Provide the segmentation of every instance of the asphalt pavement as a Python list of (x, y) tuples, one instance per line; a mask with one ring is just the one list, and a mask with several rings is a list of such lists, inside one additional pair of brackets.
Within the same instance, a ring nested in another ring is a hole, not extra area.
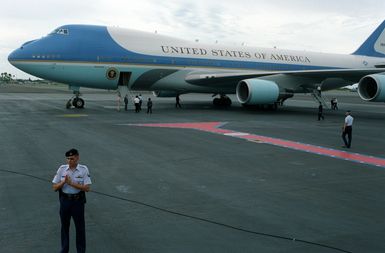
[[(139, 113), (135, 113), (133, 105), (129, 104), (129, 111), (116, 111), (116, 94), (112, 91), (85, 90), (83, 98), (87, 101), (84, 109), (66, 109), (65, 104), (71, 95), (66, 90), (53, 88), (35, 90), (23, 87), (0, 87), (0, 248), (2, 253), (44, 252), (60, 252), (60, 225), (58, 195), (51, 189), (51, 181), (60, 165), (65, 163), (64, 152), (73, 147), (80, 151), (80, 163), (89, 166), (93, 183), (87, 196), (86, 213), (87, 252), (279, 252), (307, 253), (350, 252), (384, 252), (385, 166), (371, 164), (365, 157), (385, 162), (385, 103), (366, 103), (359, 99), (357, 93), (336, 91), (324, 93), (328, 100), (337, 96), (339, 103), (339, 111), (324, 109), (325, 120), (317, 121), (318, 107), (309, 94), (296, 96), (276, 111), (241, 108), (233, 95), (233, 106), (228, 108), (219, 108), (212, 105), (210, 95), (194, 94), (181, 96), (182, 109), (175, 109), (175, 98), (155, 98), (149, 93), (142, 93), (145, 100), (150, 97), (154, 100), (153, 115), (146, 114), (145, 108)], [(352, 149), (342, 149), (341, 131), (345, 110), (351, 110), (354, 118)], [(74, 226), (72, 222), (71, 229), (71, 252), (76, 252)], [(283, 144), (281, 140), (295, 144), (300, 148), (293, 148)], [(207, 122), (219, 123), (213, 128), (205, 128)], [(272, 138), (271, 142), (261, 140), (265, 138)], [(312, 147), (318, 147), (319, 151), (313, 151)]]

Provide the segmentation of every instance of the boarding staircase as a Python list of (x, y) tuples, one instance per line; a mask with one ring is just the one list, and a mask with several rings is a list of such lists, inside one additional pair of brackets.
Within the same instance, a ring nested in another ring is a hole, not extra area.
[(320, 94), (322, 93), (318, 90), (314, 89), (312, 93), (312, 95), (315, 100), (318, 104), (322, 104), (323, 108), (329, 108), (329, 107), (325, 100), (325, 97)]
[(132, 102), (134, 100), (134, 96), (130, 90), (127, 85), (119, 85), (117, 91), (118, 95), (119, 93), (122, 99), (128, 94), (131, 99)]

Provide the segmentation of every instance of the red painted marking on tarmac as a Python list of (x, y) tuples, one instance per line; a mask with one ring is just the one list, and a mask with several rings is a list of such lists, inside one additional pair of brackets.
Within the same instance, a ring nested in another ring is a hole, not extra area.
[(199, 122), (197, 123), (164, 123), (144, 124), (130, 124), (132, 125), (139, 126), (152, 127), (173, 128), (192, 129), (210, 132), (221, 134), (231, 133), (235, 131), (223, 129), (218, 128), (225, 123), (219, 122)]
[(169, 128), (173, 128), (192, 129), (214, 133), (243, 139), (252, 141), (256, 141), (277, 146), (316, 154), (326, 156), (342, 159), (350, 161), (364, 164), (373, 165), (385, 168), (385, 159), (354, 153), (307, 144), (276, 138), (239, 132), (225, 129), (219, 128), (226, 123), (220, 122), (199, 122), (195, 123), (166, 123), (144, 124), (129, 124), (134, 126), (155, 127)]

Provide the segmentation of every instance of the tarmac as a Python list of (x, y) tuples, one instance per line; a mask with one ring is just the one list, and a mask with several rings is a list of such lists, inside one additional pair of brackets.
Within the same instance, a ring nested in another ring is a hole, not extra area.
[[(276, 111), (242, 108), (232, 95), (233, 105), (228, 108), (213, 107), (211, 95), (191, 94), (181, 96), (182, 109), (175, 109), (175, 98), (156, 98), (148, 93), (142, 93), (145, 100), (150, 97), (154, 100), (153, 115), (146, 114), (145, 108), (139, 113), (135, 113), (133, 105), (129, 104), (129, 111), (116, 111), (116, 94), (112, 91), (84, 90), (85, 108), (66, 110), (65, 105), (71, 94), (62, 88), (35, 88), (0, 86), (0, 248), (2, 253), (47, 252), (60, 252), (60, 226), (58, 194), (53, 191), (51, 182), (59, 166), (65, 163), (64, 152), (73, 147), (79, 149), (81, 162), (89, 167), (93, 183), (87, 196), (86, 213), (87, 252), (222, 252), (290, 252), (294, 253), (371, 252), (385, 252), (384, 235), (385, 183), (385, 104), (362, 102), (356, 92), (336, 91), (324, 93), (328, 100), (337, 96), (339, 111), (324, 109), (325, 120), (317, 121), (318, 106), (309, 95), (297, 95)], [(346, 110), (351, 110), (354, 118), (352, 149), (342, 149), (341, 128)], [(71, 228), (71, 252), (76, 252), (74, 224)]]

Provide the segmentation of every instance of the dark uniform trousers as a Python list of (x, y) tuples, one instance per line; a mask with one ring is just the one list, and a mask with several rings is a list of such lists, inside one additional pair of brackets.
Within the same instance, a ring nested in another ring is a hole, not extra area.
[(69, 239), (70, 221), (72, 216), (74, 221), (76, 230), (76, 243), (77, 253), (85, 253), (86, 249), (85, 223), (84, 215), (84, 211), (85, 203), (84, 199), (69, 199), (62, 196), (60, 198), (60, 207), (61, 229), (61, 240), (62, 248), (61, 253), (69, 253)]
[[(342, 138), (344, 142), (346, 147), (350, 148), (351, 147), (352, 135), (352, 126), (346, 126), (345, 129), (342, 134)], [(348, 135), (348, 142), (346, 139), (346, 135)]]

